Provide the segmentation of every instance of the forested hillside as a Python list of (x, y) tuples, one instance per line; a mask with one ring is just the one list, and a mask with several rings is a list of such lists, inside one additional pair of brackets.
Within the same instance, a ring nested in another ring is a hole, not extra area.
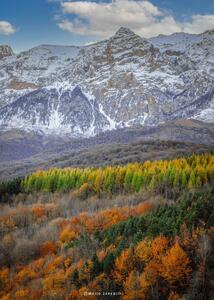
[(28, 300), (111, 299), (133, 300), (150, 299), (171, 300), (188, 299), (213, 299), (214, 291), (213, 278), (214, 274), (214, 156), (211, 152), (173, 159), (96, 168), (73, 168), (41, 170), (22, 178), (0, 184), (1, 199), (0, 228), (0, 300), (24, 299)]
[(175, 190), (177, 192), (187, 188), (193, 188), (200, 187), (209, 183), (213, 183), (214, 179), (213, 175), (214, 169), (214, 156), (208, 154), (204, 155), (193, 155), (187, 158), (152, 162), (148, 161), (142, 164), (138, 163), (122, 166), (99, 168), (90, 168), (80, 169), (76, 168), (70, 169), (51, 169), (47, 171), (39, 171), (25, 178), (21, 185), (24, 192), (39, 191), (45, 191), (49, 192), (62, 191), (67, 191), (79, 188), (87, 193), (93, 192), (99, 195), (105, 193), (112, 195), (121, 192), (138, 192), (145, 189), (167, 194), (167, 191), (171, 191)]

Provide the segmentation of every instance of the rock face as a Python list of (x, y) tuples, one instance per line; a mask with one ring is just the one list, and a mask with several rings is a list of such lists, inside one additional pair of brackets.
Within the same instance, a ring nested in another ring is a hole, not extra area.
[[(67, 133), (71, 132), (76, 136), (88, 136), (93, 135), (101, 131), (106, 126), (110, 125), (107, 119), (100, 111), (96, 100), (90, 100), (84, 95), (79, 87), (76, 87), (72, 90), (69, 89), (65, 90), (53, 88), (51, 89), (42, 89), (36, 90), (18, 98), (16, 101), (0, 109), (1, 121), (0, 125), (5, 125), (6, 124), (10, 127), (16, 127), (31, 130), (56, 131), (56, 130), (60, 133)], [(18, 123), (21, 119), (21, 124)]]
[(123, 26), (110, 38), (92, 45), (83, 47), (42, 45), (19, 54), (10, 56), (0, 62), (0, 125), (5, 128), (11, 127), (48, 132), (59, 131), (81, 136), (90, 136), (102, 131), (138, 125), (156, 125), (171, 120), (193, 118), (209, 122), (214, 122), (214, 31), (208, 31), (199, 35), (191, 35), (183, 33), (174, 34), (170, 36), (159, 36), (149, 40), (142, 38)]
[(0, 45), (0, 60), (6, 57), (14, 55), (13, 54), (13, 52), (11, 47), (7, 45)]

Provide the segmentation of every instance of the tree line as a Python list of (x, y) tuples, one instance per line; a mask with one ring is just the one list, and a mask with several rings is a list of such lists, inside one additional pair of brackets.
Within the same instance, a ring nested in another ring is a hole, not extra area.
[(33, 191), (56, 192), (67, 192), (78, 188), (83, 195), (94, 194), (100, 196), (104, 194), (109, 194), (139, 192), (143, 190), (153, 191), (165, 195), (167, 198), (172, 197), (184, 189), (189, 189), (200, 188), (214, 182), (214, 155), (206, 152), (205, 154), (193, 155), (172, 160), (148, 161), (141, 163), (137, 163), (115, 166), (109, 166), (102, 168), (66, 168), (62, 169), (56, 168), (38, 171), (24, 178), (21, 182), (21, 190), (28, 193)]

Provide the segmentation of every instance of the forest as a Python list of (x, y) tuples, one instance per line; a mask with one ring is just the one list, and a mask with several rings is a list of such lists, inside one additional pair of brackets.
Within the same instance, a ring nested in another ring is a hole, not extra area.
[(0, 300), (24, 299), (31, 300), (112, 299), (131, 300), (152, 299), (185, 300), (213, 299), (214, 289), (214, 157), (212, 152), (179, 157), (169, 160), (145, 161), (141, 163), (132, 163), (99, 167), (73, 168), (39, 170), (27, 176), (0, 183)]

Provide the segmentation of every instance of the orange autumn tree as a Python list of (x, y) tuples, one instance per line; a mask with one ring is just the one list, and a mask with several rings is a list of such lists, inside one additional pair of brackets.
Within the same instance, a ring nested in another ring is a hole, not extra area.
[(163, 236), (159, 236), (157, 237), (152, 241), (151, 248), (151, 252), (154, 258), (156, 259), (160, 258), (160, 256), (164, 254), (168, 247), (169, 242), (167, 238)]
[(124, 300), (141, 300), (145, 299), (145, 293), (141, 286), (140, 282), (139, 273), (135, 270), (134, 270), (130, 272), (124, 284), (124, 294), (122, 298)]
[(37, 219), (37, 218), (41, 218), (45, 216), (46, 212), (45, 211), (45, 207), (41, 205), (40, 206), (36, 206), (32, 208), (32, 212), (34, 217)]
[(150, 293), (155, 293), (159, 288), (159, 280), (162, 266), (161, 259), (166, 252), (167, 251), (169, 242), (167, 238), (163, 236), (157, 236), (154, 240), (150, 241), (149, 239), (145, 239), (138, 244), (135, 251), (140, 263), (143, 264), (143, 272), (140, 277), (140, 282), (144, 295), (148, 295)]
[(14, 299), (19, 300), (29, 299), (29, 292), (27, 288), (22, 288), (18, 290), (17, 290), (14, 296)]
[(153, 208), (154, 205), (152, 203), (146, 202), (142, 202), (144, 203), (139, 203), (139, 204), (131, 208), (131, 215), (134, 216), (138, 216), (142, 215), (146, 213)]
[(9, 268), (5, 267), (1, 269), (0, 270), (0, 298), (3, 299), (1, 298), (4, 294), (5, 293), (9, 292), (10, 288), (10, 272)]
[(37, 278), (38, 274), (35, 271), (28, 267), (25, 267), (23, 268), (16, 274), (15, 279), (15, 283), (16, 281), (19, 285), (21, 284), (26, 285), (32, 280), (36, 278)]
[(47, 300), (48, 299), (63, 299), (65, 298), (67, 283), (65, 273), (63, 269), (57, 268), (54, 273), (51, 273), (45, 276), (43, 279), (42, 286), (43, 284), (43, 292)]
[(144, 239), (143, 241), (139, 242), (135, 249), (135, 253), (137, 257), (140, 261), (140, 262), (144, 264), (148, 262), (151, 258), (152, 257), (151, 248), (151, 241), (148, 239)]
[(146, 266), (144, 269), (144, 270), (143, 274), (146, 281), (149, 286), (153, 286), (157, 285), (158, 282), (158, 278), (160, 274), (160, 269), (161, 267), (160, 263), (154, 260), (151, 260)]
[(174, 286), (177, 282), (181, 285), (188, 281), (186, 280), (188, 279), (191, 272), (190, 264), (190, 260), (185, 252), (181, 247), (178, 242), (177, 240), (175, 243), (168, 252), (162, 259), (162, 267), (161, 274), (164, 279), (172, 286)]
[(145, 299), (150, 299), (150, 295), (152, 300), (155, 296), (156, 295), (159, 289), (159, 282), (161, 265), (160, 262), (154, 259), (151, 259), (146, 265), (143, 271), (140, 276), (140, 284), (142, 291), (145, 296)]
[(116, 260), (115, 263), (115, 267), (114, 276), (116, 280), (120, 282), (124, 280), (125, 280), (128, 275), (134, 268), (135, 263), (135, 259), (133, 251), (131, 248), (129, 248), (124, 250), (123, 250), (120, 255)]
[(50, 241), (47, 241), (43, 243), (40, 248), (40, 252), (42, 256), (49, 254), (56, 254), (58, 249), (58, 245), (55, 243), (54, 245), (54, 243)]
[(76, 238), (78, 234), (73, 230), (69, 227), (65, 227), (67, 228), (63, 229), (60, 235), (60, 239), (63, 243), (67, 243), (73, 241), (75, 238), (76, 240)]

